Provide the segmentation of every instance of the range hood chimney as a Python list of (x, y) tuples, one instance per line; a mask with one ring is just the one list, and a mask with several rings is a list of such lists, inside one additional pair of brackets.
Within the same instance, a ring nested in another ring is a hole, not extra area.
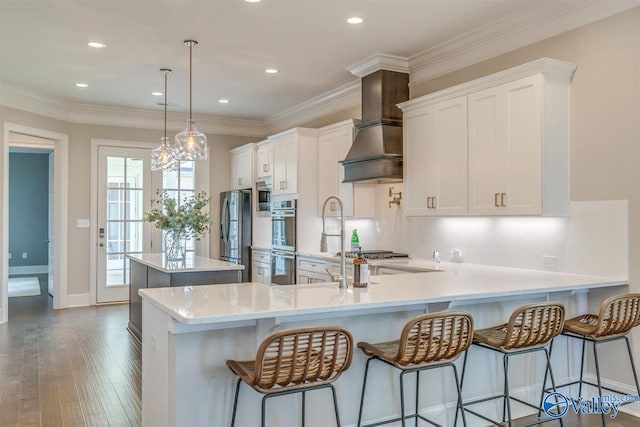
[(379, 183), (401, 182), (403, 178), (402, 112), (396, 105), (409, 99), (409, 74), (402, 72), (381, 69), (362, 77), (362, 122), (358, 126), (357, 133), (353, 144), (345, 159), (341, 162), (344, 167), (344, 182)]

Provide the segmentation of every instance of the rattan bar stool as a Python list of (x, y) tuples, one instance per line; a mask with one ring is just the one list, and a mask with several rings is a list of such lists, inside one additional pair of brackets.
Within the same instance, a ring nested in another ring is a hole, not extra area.
[[(582, 385), (586, 384), (597, 388), (601, 397), (604, 390), (627, 396), (628, 394), (602, 385), (597, 348), (598, 344), (601, 344), (624, 339), (626, 343), (629, 359), (637, 392), (640, 396), (640, 387), (628, 335), (632, 328), (640, 325), (640, 294), (636, 293), (613, 295), (602, 302), (598, 315), (590, 314), (581, 315), (565, 321), (562, 333), (565, 336), (582, 340), (582, 346), (580, 374), (580, 380), (557, 386), (564, 387), (579, 384), (579, 397), (582, 397)], [(597, 384), (583, 380), (585, 353), (585, 346), (587, 341), (593, 343), (593, 349), (596, 372)], [(601, 411), (602, 425), (606, 425), (605, 413)], [(622, 404), (632, 403), (631, 400)]]
[[(374, 344), (359, 342), (358, 346), (368, 358), (366, 365), (361, 397), (358, 421), (358, 427), (362, 427), (362, 417), (367, 378), (370, 364), (373, 360), (378, 360), (400, 370), (400, 390), (401, 414), (399, 418), (370, 424), (366, 427), (370, 427), (400, 421), (404, 427), (407, 418), (414, 418), (417, 427), (419, 418), (438, 427), (438, 425), (419, 414), (419, 387), (420, 371), (448, 366), (453, 369), (457, 392), (457, 409), (462, 408), (461, 388), (456, 367), (453, 363), (463, 351), (467, 350), (473, 340), (473, 320), (470, 314), (463, 311), (444, 311), (414, 317), (404, 327), (399, 340)], [(406, 416), (404, 398), (404, 375), (416, 372), (416, 393), (415, 397), (416, 409), (414, 414)], [(466, 420), (462, 411), (463, 422), (466, 427)]]
[[(503, 354), (504, 381), (504, 390), (502, 395), (494, 396), (467, 402), (464, 402), (464, 410), (495, 425), (502, 425), (506, 422), (508, 426), (512, 427), (511, 399), (539, 411), (542, 401), (538, 407), (523, 400), (510, 395), (508, 375), (510, 357), (540, 351), (544, 352), (546, 357), (545, 381), (548, 372), (553, 388), (555, 392), (555, 383), (550, 362), (550, 355), (546, 347), (554, 338), (562, 332), (565, 313), (563, 304), (554, 302), (544, 302), (525, 305), (518, 308), (511, 315), (508, 323), (485, 329), (474, 331), (473, 345)], [(469, 406), (480, 403), (503, 398), (503, 419), (501, 423), (470, 409)], [(527, 426), (539, 424), (558, 419), (549, 417), (525, 424)], [(468, 352), (464, 356), (462, 382), (464, 381)], [(545, 386), (543, 383), (543, 396)], [(559, 419), (562, 427), (562, 419)]]
[(302, 392), (302, 416), (301, 425), (305, 426), (305, 392), (325, 388), (331, 388), (337, 426), (341, 426), (335, 389), (332, 383), (351, 365), (353, 351), (353, 338), (349, 332), (339, 327), (325, 326), (284, 330), (268, 336), (260, 345), (255, 360), (247, 361), (228, 360), (227, 365), (239, 378), (237, 382), (232, 415), (231, 426), (235, 425), (240, 385), (243, 381), (258, 392), (264, 395), (262, 399), (261, 426), (265, 427), (266, 402), (269, 398)]

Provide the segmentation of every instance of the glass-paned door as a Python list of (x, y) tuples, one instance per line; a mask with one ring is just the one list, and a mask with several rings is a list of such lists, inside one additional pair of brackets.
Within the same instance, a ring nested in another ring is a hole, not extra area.
[(144, 220), (144, 214), (151, 208), (151, 185), (150, 150), (146, 149), (99, 146), (98, 151), (98, 187), (98, 224), (97, 299), (98, 303), (125, 301), (129, 300), (129, 262), (127, 255), (151, 251), (151, 236), (149, 226)]

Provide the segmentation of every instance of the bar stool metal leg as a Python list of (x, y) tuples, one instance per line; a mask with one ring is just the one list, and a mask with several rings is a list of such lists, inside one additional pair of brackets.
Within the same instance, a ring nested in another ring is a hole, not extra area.
[(578, 398), (582, 397), (583, 376), (584, 372), (584, 368), (586, 353), (586, 340), (582, 340), (581, 364), (580, 371), (580, 376), (579, 389)]
[(302, 427), (305, 427), (305, 409), (306, 391), (302, 391), (302, 411), (301, 409), (302, 417)]
[[(546, 360), (547, 362), (545, 372), (545, 376), (548, 371), (552, 386), (553, 393), (554, 392), (556, 392), (556, 385), (552, 370), (550, 358), (551, 354), (551, 349), (547, 352), (546, 348), (545, 350)], [(563, 421), (561, 416), (560, 418), (558, 418), (561, 427), (563, 427), (564, 426)], [(558, 398), (556, 394), (554, 401), (558, 402)], [(544, 392), (544, 384), (543, 386), (543, 394)], [(541, 401), (540, 407), (542, 407), (542, 403)]]
[[(462, 404), (461, 385), (462, 387), (461, 381), (458, 376), (457, 370), (454, 364), (451, 364), (453, 371), (456, 383), (458, 400), (457, 401), (456, 413), (454, 421), (454, 427), (457, 422), (457, 414), (460, 409), (464, 427), (467, 427), (466, 416), (465, 418), (464, 409)], [(466, 353), (465, 356), (466, 358)]]
[(627, 336), (624, 337), (626, 343), (629, 356), (629, 358), (636, 387), (637, 391), (638, 391), (638, 395), (640, 395), (640, 386), (635, 365), (629, 340)]
[[(601, 397), (603, 393), (602, 391), (602, 387), (600, 371), (598, 358), (597, 351), (597, 347), (598, 341), (593, 341), (594, 358), (596, 371), (597, 381), (599, 396)], [(603, 411), (601, 411), (601, 415), (602, 423), (603, 427), (606, 426), (606, 420), (605, 415)]]
[(400, 393), (401, 411), (401, 415), (400, 413), (402, 427), (406, 426), (405, 414), (404, 393), (404, 384), (403, 380), (405, 372), (404, 370), (400, 375)]
[[(460, 389), (459, 395), (461, 400), (462, 399), (461, 394), (461, 391), (463, 387), (463, 385), (466, 369), (467, 359), (469, 351), (470, 350), (466, 350), (463, 359), (463, 364), (459, 387)], [(459, 410), (462, 410), (462, 415), (464, 418), (464, 410), (462, 407), (462, 400), (460, 402), (460, 407), (456, 409), (454, 420), (454, 427), (457, 427), (457, 422)], [(466, 427), (466, 421), (465, 423), (465, 427)]]
[(508, 376), (508, 361), (509, 355), (507, 354), (503, 356), (505, 383), (506, 404), (508, 416), (508, 423), (509, 427), (513, 426), (512, 425), (512, 417), (510, 400), (510, 396)]
[(341, 427), (341, 424), (339, 414), (338, 403), (336, 395), (335, 387), (331, 384), (330, 387), (332, 392), (334, 407), (335, 415), (336, 419), (337, 427)]
[(232, 414), (231, 425), (231, 427), (235, 427), (235, 422), (237, 410), (238, 400), (239, 394), (240, 384), (242, 380), (239, 378), (237, 382), (236, 387), (234, 402)]
[(366, 364), (363, 383), (361, 397), (359, 413), (357, 426), (359, 427), (361, 426), (363, 407), (367, 379), (368, 375), (369, 365), (373, 358), (368, 358)]
[(416, 397), (415, 402), (416, 400), (415, 407), (415, 427), (419, 427), (418, 426), (419, 417), (418, 419), (419, 402), (419, 389), (420, 371), (416, 371)]
[(261, 427), (265, 427), (266, 419), (266, 400), (268, 399), (269, 395), (265, 395), (262, 399), (261, 410)]

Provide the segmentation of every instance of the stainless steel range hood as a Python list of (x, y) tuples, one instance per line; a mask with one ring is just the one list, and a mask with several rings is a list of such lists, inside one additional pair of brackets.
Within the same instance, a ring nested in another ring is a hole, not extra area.
[(358, 127), (358, 131), (354, 142), (345, 159), (341, 162), (344, 167), (344, 182), (381, 183), (402, 182), (403, 175), (402, 112), (396, 105), (409, 99), (408, 74), (394, 71), (379, 70), (362, 78), (362, 122)]

